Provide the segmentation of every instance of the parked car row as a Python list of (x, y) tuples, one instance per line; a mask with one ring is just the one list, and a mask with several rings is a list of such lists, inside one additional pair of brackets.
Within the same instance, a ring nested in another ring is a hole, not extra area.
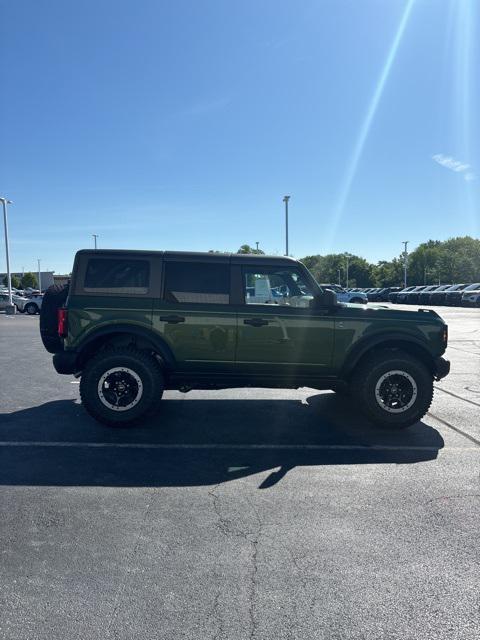
[[(12, 302), (20, 313), (26, 313), (30, 315), (34, 315), (39, 313), (42, 305), (43, 295), (33, 290), (20, 290), (12, 288)], [(0, 289), (0, 310), (4, 310), (7, 306), (9, 302), (8, 290), (5, 286)]]
[(366, 301), (371, 302), (385, 302), (390, 301), (388, 297), (390, 293), (400, 291), (403, 287), (381, 287), (377, 288), (352, 288), (345, 290), (351, 294), (362, 295), (366, 297)]
[(471, 283), (467, 284), (424, 285), (410, 286), (405, 288), (401, 287), (367, 288), (352, 288), (345, 290), (352, 295), (365, 295), (369, 302), (389, 302), (401, 304), (461, 306), (480, 307), (480, 283)]
[(435, 285), (410, 286), (398, 292), (392, 292), (389, 296), (389, 301), (393, 303), (402, 304), (410, 304), (440, 306), (465, 306), (480, 307), (480, 283), (472, 283), (468, 284), (442, 285), (439, 286)]

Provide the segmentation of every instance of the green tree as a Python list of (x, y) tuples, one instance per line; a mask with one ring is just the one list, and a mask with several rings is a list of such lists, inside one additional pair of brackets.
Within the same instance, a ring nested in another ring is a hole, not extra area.
[(237, 253), (240, 254), (259, 254), (264, 255), (264, 252), (260, 249), (255, 249), (251, 247), (251, 246), (247, 244), (243, 244), (238, 250)]
[[(308, 256), (302, 259), (302, 261), (312, 273), (318, 282), (325, 283), (338, 283), (340, 278), (341, 285), (346, 285), (346, 259), (344, 254), (329, 254), (324, 256), (318, 255)], [(357, 256), (350, 256), (349, 261), (349, 286), (356, 286), (363, 287), (372, 286), (374, 265), (367, 262), (364, 258)]]
[[(16, 289), (20, 288), (20, 281), (16, 276), (12, 275), (11, 276), (11, 284), (12, 288), (16, 288)], [(6, 275), (3, 280), (4, 285), (8, 287), (8, 279), (7, 275)]]
[(31, 272), (26, 272), (23, 276), (21, 280), (21, 285), (24, 289), (29, 287), (32, 288), (36, 288), (38, 285), (36, 276)]

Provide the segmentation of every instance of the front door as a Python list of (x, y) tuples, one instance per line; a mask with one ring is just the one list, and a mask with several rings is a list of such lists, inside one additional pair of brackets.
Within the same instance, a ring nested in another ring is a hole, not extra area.
[(243, 300), (244, 304), (238, 310), (238, 328), (236, 358), (237, 370), (245, 374), (250, 372), (263, 373), (268, 376), (291, 376), (295, 378), (322, 377), (331, 375), (334, 340), (334, 321), (329, 309), (312, 308), (310, 304), (315, 292), (298, 267), (264, 267), (251, 265), (242, 267)]

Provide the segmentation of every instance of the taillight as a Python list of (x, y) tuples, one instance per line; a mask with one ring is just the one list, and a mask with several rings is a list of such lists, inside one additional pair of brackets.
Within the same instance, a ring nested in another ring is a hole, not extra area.
[(63, 308), (59, 308), (57, 313), (58, 327), (58, 335), (63, 338), (67, 336), (68, 332), (68, 313), (67, 309)]

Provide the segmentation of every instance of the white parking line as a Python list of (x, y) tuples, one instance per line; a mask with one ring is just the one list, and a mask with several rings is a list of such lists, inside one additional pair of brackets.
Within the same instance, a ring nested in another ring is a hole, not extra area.
[(185, 443), (174, 444), (170, 443), (119, 443), (97, 442), (68, 442), (56, 441), (52, 442), (34, 441), (0, 441), (0, 447), (41, 447), (50, 448), (54, 447), (73, 448), (112, 448), (131, 449), (200, 450), (307, 450), (372, 451), (435, 451), (456, 450), (460, 451), (473, 450), (478, 451), (478, 447), (445, 447), (441, 448), (430, 446), (372, 445), (326, 445), (304, 444), (238, 444), (216, 443), (209, 444)]

